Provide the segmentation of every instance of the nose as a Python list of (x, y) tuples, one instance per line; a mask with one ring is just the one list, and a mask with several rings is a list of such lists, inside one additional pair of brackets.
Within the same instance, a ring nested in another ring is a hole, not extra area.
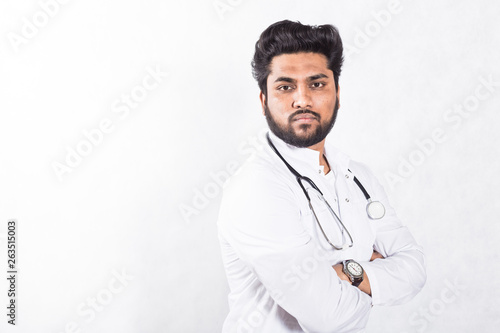
[(293, 103), (292, 107), (297, 109), (308, 108), (312, 108), (312, 100), (311, 95), (309, 89), (306, 88), (308, 87), (301, 87), (299, 86), (296, 90), (293, 97)]

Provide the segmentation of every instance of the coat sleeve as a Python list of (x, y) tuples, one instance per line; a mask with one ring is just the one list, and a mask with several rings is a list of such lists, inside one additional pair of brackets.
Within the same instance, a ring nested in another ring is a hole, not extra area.
[(365, 167), (361, 165), (357, 169), (357, 175), (362, 175), (364, 184), (370, 184), (370, 194), (374, 200), (381, 201), (385, 207), (386, 213), (382, 219), (371, 221), (375, 231), (374, 249), (385, 257), (384, 259), (377, 259), (371, 262), (363, 262), (362, 265), (368, 276), (372, 292), (372, 299), (373, 305), (395, 305), (405, 303), (414, 297), (423, 287), (426, 280), (425, 259), (422, 247), (418, 245), (408, 228), (402, 224), (391, 205), (383, 188), (374, 175)]
[(302, 225), (300, 210), (297, 206), (297, 200), (305, 200), (298, 198), (280, 175), (270, 173), (268, 169), (260, 170), (254, 168), (241, 170), (225, 187), (219, 215), (219, 231), (234, 249), (238, 256), (247, 266), (281, 307), (295, 317), (305, 332), (357, 332), (366, 326), (371, 306), (371, 297), (338, 278), (334, 270), (327, 261), (321, 259), (308, 233)]

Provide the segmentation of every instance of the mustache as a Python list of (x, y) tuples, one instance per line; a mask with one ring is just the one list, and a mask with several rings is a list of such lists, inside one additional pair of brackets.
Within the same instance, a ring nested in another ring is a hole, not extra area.
[(311, 110), (307, 109), (300, 109), (298, 110), (289, 116), (288, 120), (289, 120), (290, 123), (293, 119), (295, 117), (298, 115), (303, 114), (310, 114), (317, 118), (318, 121), (322, 119), (321, 118), (320, 114), (317, 113)]

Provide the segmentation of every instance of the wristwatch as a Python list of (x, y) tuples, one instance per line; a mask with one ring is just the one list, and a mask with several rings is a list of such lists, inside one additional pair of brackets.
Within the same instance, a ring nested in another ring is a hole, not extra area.
[(358, 287), (363, 280), (363, 272), (364, 272), (362, 267), (360, 264), (353, 260), (346, 260), (344, 261), (343, 262), (343, 272), (348, 276), (351, 281), (353, 286)]

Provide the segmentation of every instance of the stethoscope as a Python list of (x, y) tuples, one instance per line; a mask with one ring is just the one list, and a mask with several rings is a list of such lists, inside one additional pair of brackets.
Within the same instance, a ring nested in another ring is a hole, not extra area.
[[(311, 210), (320, 229), (328, 243), (336, 250), (341, 250), (353, 246), (353, 240), (348, 230), (324, 197), (321, 191), (311, 179), (300, 174), (284, 159), (272, 142), (267, 132), (266, 137), (270, 146), (277, 155), (285, 164), (290, 171), (295, 177), (308, 201)], [(302, 182), (305, 181), (320, 194), (320, 198), (327, 206), (330, 212), (341, 226), (343, 230), (345, 230), (349, 238), (349, 243), (345, 242), (342, 246), (337, 246), (332, 243), (327, 236), (322, 227), (311, 203), (310, 197)], [(367, 214), (370, 219), (375, 220), (383, 218), (385, 214), (385, 207), (381, 202), (372, 200), (369, 194), (359, 180), (354, 175), (353, 179), (364, 195), (367, 201), (366, 210)], [(348, 171), (352, 173), (349, 169)]]

